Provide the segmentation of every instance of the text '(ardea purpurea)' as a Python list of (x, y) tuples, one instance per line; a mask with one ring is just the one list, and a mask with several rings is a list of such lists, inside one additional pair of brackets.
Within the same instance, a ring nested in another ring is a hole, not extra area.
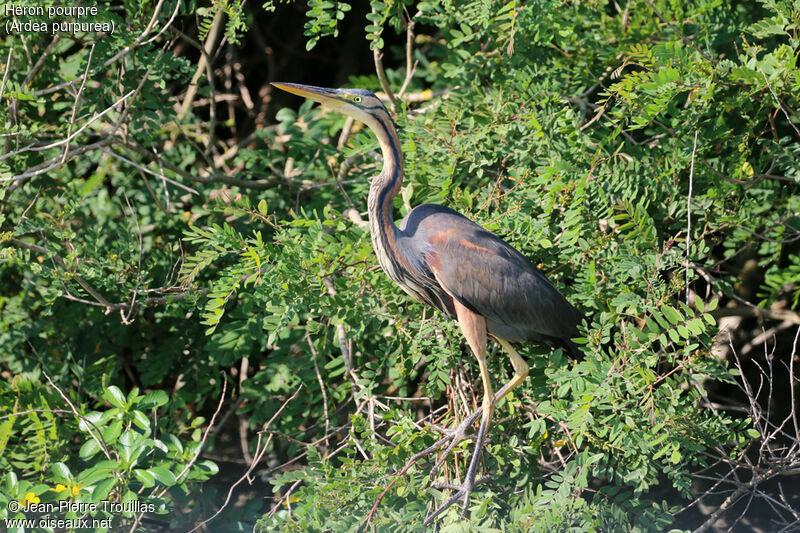
[[(447, 445), (445, 451), (431, 470), (432, 476), (455, 445), (468, 436), (466, 432), (480, 415), (481, 420), (472, 457), (462, 485), (455, 487), (455, 494), (426, 519), (426, 524), (458, 500), (463, 502), (462, 515), (466, 513), (470, 494), (476, 482), (476, 472), (495, 404), (525, 380), (530, 369), (511, 344), (530, 341), (564, 349), (577, 359), (582, 356), (572, 339), (579, 336), (578, 326), (584, 318), (531, 261), (503, 240), (457, 212), (441, 205), (425, 204), (414, 207), (397, 227), (392, 217), (392, 199), (400, 190), (403, 180), (403, 157), (395, 125), (387, 109), (376, 95), (364, 89), (332, 89), (289, 83), (272, 83), (279, 89), (320, 102), (331, 109), (364, 123), (377, 136), (383, 156), (383, 170), (372, 181), (368, 198), (368, 217), (372, 244), (381, 266), (388, 276), (412, 297), (439, 310), (457, 321), (479, 364), (483, 388), (483, 404), (436, 443), (411, 458), (409, 464)], [(510, 356), (514, 371), (514, 377), (494, 394), (487, 366), (487, 336), (494, 338)]]

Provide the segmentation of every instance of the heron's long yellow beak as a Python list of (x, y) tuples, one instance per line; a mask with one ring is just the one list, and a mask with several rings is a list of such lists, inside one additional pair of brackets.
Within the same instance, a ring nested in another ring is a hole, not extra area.
[(292, 83), (275, 82), (270, 84), (281, 90), (325, 104), (329, 104), (340, 101), (339, 90)]

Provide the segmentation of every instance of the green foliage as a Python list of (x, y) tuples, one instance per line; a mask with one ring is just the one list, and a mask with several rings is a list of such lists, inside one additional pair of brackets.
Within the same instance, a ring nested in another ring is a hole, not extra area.
[(243, 0), (213, 0), (211, 8), (198, 10), (198, 14), (202, 16), (198, 26), (198, 37), (200, 41), (205, 41), (214, 23), (215, 18), (225, 15), (226, 19), (225, 26), (225, 37), (233, 44), (240, 44), (240, 34), (248, 30), (243, 11)]
[[(581, 496), (589, 489), (591, 467), (602, 459), (603, 455), (583, 452), (545, 483), (532, 485), (529, 476), (533, 465), (530, 458), (511, 453), (509, 463), (494, 465), (508, 474), (508, 479), (518, 480), (510, 486), (495, 483), (483, 490), (470, 508), (471, 520), (459, 519), (459, 509), (450, 509), (445, 521), (449, 523), (442, 531), (570, 531), (574, 530), (633, 531), (664, 530), (671, 520), (669, 509), (631, 498), (631, 494), (612, 487), (603, 488), (593, 499)], [(369, 438), (360, 441), (373, 459), (356, 461), (345, 459), (335, 466), (312, 449), (308, 450), (310, 469), (276, 476), (276, 482), (286, 488), (299, 480), (306, 481), (296, 491), (285, 496), (280, 510), (257, 523), (258, 531), (352, 531), (360, 526), (389, 479), (386, 473), (386, 464), (400, 469), (405, 458), (399, 456), (398, 449), (412, 444), (419, 437), (409, 437), (408, 432), (396, 432), (392, 439), (397, 447), (371, 445)], [(446, 499), (444, 492), (431, 488), (425, 471), (413, 469), (386, 493), (381, 503), (381, 510), (371, 524), (378, 531), (392, 531), (401, 520), (408, 531), (426, 531), (421, 524), (428, 510), (427, 501), (432, 491), (438, 504)], [(522, 445), (532, 456), (537, 448), (529, 443), (515, 442), (516, 446)], [(353, 419), (354, 428), (367, 426), (363, 417)], [(396, 419), (398, 412), (386, 412), (387, 419)], [(500, 457), (499, 447), (512, 448), (500, 445), (492, 451)], [(345, 506), (354, 513), (341, 513)], [(385, 474), (376, 481), (376, 474)]]
[[(266, 443), (268, 456), (297, 467), (266, 471), (275, 497), (268, 515), (260, 497), (211, 525), (285, 531), (351, 531), (363, 524), (384, 489), (393, 482), (371, 519), (377, 530), (419, 529), (431, 506), (450, 497), (429, 479), (425, 460), (394, 479), (409, 457), (435, 442), (436, 434), (417, 424), (418, 411), (431, 409), (445, 426), (463, 417), (480, 395), (477, 367), (456, 326), (403, 294), (379, 269), (362, 213), (378, 144), (364, 127), (336, 147), (346, 119), (306, 103), (275, 112), (275, 122), (243, 134), (234, 114), (220, 119), (222, 105), (181, 107), (198, 66), (169, 46), (169, 33), (149, 41), (168, 21), (176, 4), (166, 5), (145, 37), (153, 13), (126, 3), (101, 15), (120, 25), (115, 34), (54, 41), (47, 35), (3, 36), (1, 61), (12, 51), (0, 108), (0, 354), (0, 506), (1, 519), (10, 500), (136, 501), (154, 505), (153, 515), (179, 528), (206, 518), (224, 502), (224, 492), (209, 484), (218, 468), (199, 453), (223, 453), (232, 447), (221, 435), (202, 435), (219, 401), (238, 419), (250, 453)], [(614, 2), (372, 1), (365, 21), (350, 21), (350, 2), (309, 1), (304, 32), (307, 50), (339, 35), (344, 20), (366, 27), (362, 47), (382, 50), (385, 65), (403, 64), (406, 50), (390, 45), (414, 21), (413, 73), (398, 117), (407, 181), (394, 203), (397, 219), (425, 201), (453, 207), (502, 237), (537, 263), (562, 292), (592, 319), (581, 340), (586, 360), (572, 363), (561, 351), (526, 344), (519, 352), (532, 366), (528, 380), (498, 406), (482, 468), (492, 478), (474, 492), (467, 521), (452, 507), (440, 520), (441, 531), (664, 531), (679, 510), (664, 492), (690, 497), (692, 474), (707, 464), (709, 450), (724, 449), (734, 461), (757, 434), (752, 420), (705, 409), (710, 389), (737, 376), (712, 353), (720, 310), (745, 285), (743, 262), (752, 261), (764, 273), (754, 289), (764, 307), (777, 303), (799, 309), (800, 255), (794, 246), (800, 227), (798, 7), (788, 0), (742, 5), (710, 0), (688, 3), (660, 0), (628, 10)], [(213, 20), (225, 13), (227, 43), (238, 44), (253, 6), (237, 1), (214, 1), (193, 11), (181, 6), (178, 21), (196, 21), (194, 41), (211, 41)], [(473, 448), (468, 440), (447, 460), (438, 481), (458, 482)], [(496, 386), (509, 379), (508, 359), (497, 349), (489, 364)], [(214, 103), (223, 86), (200, 80), (196, 98)], [(352, 76), (351, 85), (378, 90), (376, 75)], [(396, 91), (407, 73), (401, 67), (385, 72)], [(223, 380), (239, 383), (233, 397), (221, 397)], [(48, 54), (37, 72), (24, 53)], [(116, 514), (113, 518), (130, 529), (136, 516)], [(265, 6), (280, 16), (280, 2)]]
[(331, 36), (336, 37), (339, 32), (339, 24), (351, 7), (349, 3), (343, 2), (336, 0), (309, 0), (309, 9), (306, 13), (308, 20), (305, 25), (304, 33), (308, 38), (306, 45), (306, 50), (311, 50), (317, 43), (321, 37)]
[[(218, 472), (216, 464), (208, 460), (194, 461), (201, 443), (202, 418), (198, 418), (175, 434), (158, 431), (155, 413), (168, 402), (168, 394), (157, 389), (142, 396), (135, 387), (126, 396), (117, 386), (106, 387), (103, 398), (112, 407), (97, 411), (75, 412), (78, 422), (77, 427), (60, 428), (53, 411), (42, 412), (50, 428), (47, 435), (36, 410), (18, 410), (22, 398), (18, 397), (15, 405), (19, 414), (11, 412), (0, 430), (0, 441), (6, 444), (12, 441), (19, 449), (3, 455), (4, 484), (0, 497), (0, 501), (6, 504), (0, 514), (3, 519), (22, 519), (26, 517), (22, 510), (9, 508), (7, 504), (12, 500), (20, 502), (35, 497), (38, 503), (69, 501), (97, 506), (87, 515), (98, 520), (107, 520), (119, 527), (144, 509), (157, 515), (165, 515), (171, 502), (163, 497), (170, 488), (186, 492), (193, 486), (205, 481)], [(82, 442), (75, 457), (65, 453), (64, 434), (76, 430)], [(87, 514), (73, 510), (66, 513), (46, 513), (44, 519), (76, 519)], [(17, 379), (21, 387), (11, 385), (16, 391), (38, 389), (40, 395), (46, 392), (32, 383), (23, 384), (23, 379)], [(32, 466), (37, 470), (38, 483), (20, 478), (19, 473), (29, 472)], [(117, 502), (123, 506), (119, 510), (103, 502)], [(47, 449), (45, 461), (35, 451)], [(38, 408), (49, 406), (46, 400), (35, 403)], [(28, 431), (29, 427), (37, 428), (35, 432)]]
[(760, 295), (763, 299), (759, 304), (765, 306), (772, 305), (786, 288), (791, 288), (791, 304), (792, 308), (796, 308), (800, 307), (800, 256), (794, 255), (789, 258), (789, 263), (785, 269), (781, 269), (776, 265), (771, 266), (766, 273), (764, 283), (762, 289), (765, 291)]

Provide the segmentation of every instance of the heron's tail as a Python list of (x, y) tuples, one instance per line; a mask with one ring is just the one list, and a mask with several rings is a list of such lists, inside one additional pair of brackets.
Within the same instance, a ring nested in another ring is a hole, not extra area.
[(588, 326), (592, 323), (587, 316), (573, 307), (574, 312), (576, 316), (575, 324), (573, 328), (575, 332), (568, 338), (562, 340), (561, 347), (570, 354), (572, 358), (578, 361), (582, 361), (585, 357), (579, 346), (570, 339), (581, 336), (578, 328), (580, 324), (584, 323)]

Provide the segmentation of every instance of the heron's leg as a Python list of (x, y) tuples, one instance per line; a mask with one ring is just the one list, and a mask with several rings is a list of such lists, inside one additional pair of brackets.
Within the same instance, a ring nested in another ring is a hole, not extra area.
[[(475, 477), (489, 424), (493, 413), (495, 397), (493, 393), (486, 357), (486, 347), (487, 335), (485, 318), (471, 311), (456, 301), (455, 308), (460, 328), (478, 361), (484, 389), (482, 409), (467, 418), (474, 420), (478, 412), (482, 412), (482, 417), (472, 457), (466, 473), (463, 485), (455, 487), (458, 492), (435, 511), (426, 519), (425, 524), (429, 523), (439, 514), (459, 500), (463, 500), (462, 511), (462, 516), (466, 515), (469, 502), (469, 496), (475, 484)], [(454, 435), (453, 440), (445, 453), (444, 458), (456, 443), (456, 439), (460, 440), (464, 436)], [(439, 459), (436, 466), (440, 464), (443, 459)], [(457, 429), (465, 429), (462, 424)]]
[(478, 361), (484, 390), (483, 397), (483, 409), (484, 413), (483, 418), (491, 418), (493, 410), (494, 400), (493, 390), (490, 378), (486, 356), (487, 332), (485, 318), (471, 311), (454, 299), (456, 312), (460, 328)]
[(507, 341), (494, 337), (498, 342), (506, 351), (509, 354), (515, 373), (512, 379), (501, 388), (494, 396), (494, 402), (497, 402), (522, 383), (526, 378), (529, 372), (529, 367), (525, 361)]
[[(449, 445), (431, 470), (431, 475), (434, 475), (439, 466), (444, 462), (453, 448), (464, 439), (469, 438), (480, 440), (482, 448), (488, 423), (488, 420), (484, 426), (483, 419), (478, 436), (467, 435), (466, 431), (484, 411), (483, 405), (467, 416), (455, 429), (444, 429), (436, 425), (432, 426), (445, 435), (434, 444), (411, 457), (402, 470), (401, 475), (420, 459), (432, 453), (448, 443)], [(514, 377), (499, 390), (493, 397), (490, 408), (493, 412), (495, 404), (523, 382), (528, 374), (529, 368), (525, 361), (509, 343), (501, 339), (493, 337), (509, 353), (515, 373)], [(464, 509), (468, 501), (462, 487), (444, 484), (436, 485), (460, 491), (439, 508), (431, 515), (426, 518), (425, 525), (429, 524), (433, 519), (461, 498), (465, 498)], [(488, 382), (488, 371), (484, 374), (483, 369), (485, 365), (485, 343), (483, 343), (484, 350), (474, 350), (476, 354), (480, 354), (479, 363), (482, 367), (481, 374), (486, 376)], [(475, 485), (489, 479), (489, 475), (477, 481), (473, 484)], [(470, 466), (477, 463), (477, 456), (473, 455)], [(491, 391), (491, 383), (486, 389)], [(476, 445), (476, 455), (479, 449)]]
[(482, 414), (482, 426), (485, 418), (487, 424), (493, 413), (494, 405), (493, 389), (491, 383), (486, 360), (486, 347), (487, 335), (485, 318), (472, 312), (454, 299), (456, 313), (460, 328), (473, 352), (478, 360), (484, 391), (482, 406), (472, 413), (452, 430), (446, 430), (434, 425), (433, 427), (443, 433), (444, 437), (425, 450), (412, 457), (413, 461), (438, 449), (449, 442), (448, 446), (434, 465), (430, 473), (432, 477), (449, 455), (453, 448), (463, 440), (470, 437), (481, 444), (476, 449), (482, 448), (485, 437), (485, 430), (483, 435), (479, 432), (477, 437), (466, 434), (467, 429), (472, 425), (476, 418)]
[[(472, 413), (453, 430), (445, 430), (437, 426), (433, 427), (442, 432), (445, 436), (430, 447), (411, 458), (415, 461), (441, 447), (446, 442), (450, 441), (449, 445), (432, 469), (431, 474), (434, 474), (444, 461), (452, 449), (462, 440), (466, 438), (473, 438), (465, 433), (466, 429), (472, 425), (476, 418), (482, 414), (483, 406)], [(495, 393), (492, 403), (492, 409), (497, 402), (522, 383), (526, 378), (529, 372), (529, 368), (526, 362), (510, 344), (505, 340), (493, 337), (510, 356), (515, 374), (510, 381)]]
[[(434, 466), (431, 473), (435, 473), (455, 446), (463, 440), (469, 438), (476, 439), (474, 435), (467, 435), (466, 431), (483, 412), (483, 407), (481, 406), (469, 415), (454, 429), (447, 429), (435, 424), (429, 425), (444, 435), (440, 440), (412, 457), (408, 463), (412, 463), (440, 448), (446, 443), (450, 442), (448, 447)], [(493, 403), (494, 405), (525, 380), (529, 372), (529, 368), (526, 362), (510, 344), (504, 340), (493, 337), (509, 354), (515, 373), (514, 377), (499, 390), (494, 395)]]

